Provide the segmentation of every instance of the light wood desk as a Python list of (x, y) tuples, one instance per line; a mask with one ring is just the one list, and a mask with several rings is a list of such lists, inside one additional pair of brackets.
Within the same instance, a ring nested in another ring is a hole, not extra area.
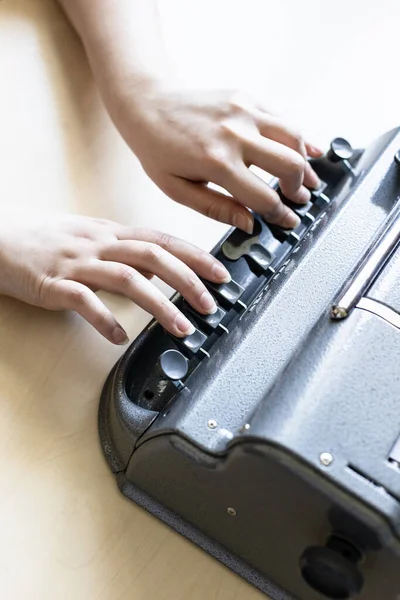
[[(154, 518), (121, 497), (102, 456), (97, 435), (97, 404), (103, 381), (122, 350), (112, 347), (77, 316), (44, 312), (5, 298), (0, 298), (0, 597), (5, 600), (257, 600), (263, 596)], [(263, 0), (186, 2), (182, 0), (159, 1), (165, 37), (173, 59), (188, 78), (200, 85), (241, 87), (259, 94), (302, 127), (317, 144), (326, 145), (332, 136), (343, 135), (359, 146), (370, 142), (375, 136), (400, 123), (398, 45), (399, 2), (337, 1), (333, 4), (315, 0), (270, 2)], [(181, 235), (208, 249), (226, 229), (168, 201), (143, 174), (138, 163), (113, 130), (99, 100), (79, 42), (53, 0), (0, 0), (0, 191), (1, 215), (11, 206), (34, 206), (41, 210), (74, 211), (149, 226)], [(149, 317), (125, 300), (104, 296), (132, 338), (141, 330)]]

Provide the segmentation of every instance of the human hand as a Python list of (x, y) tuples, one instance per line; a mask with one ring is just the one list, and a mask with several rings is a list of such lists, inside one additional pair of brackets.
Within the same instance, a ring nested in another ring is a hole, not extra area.
[(71, 309), (76, 311), (110, 341), (116, 344), (123, 344), (129, 342), (126, 333), (109, 310), (95, 294), (94, 290), (105, 290), (126, 296), (154, 316), (167, 331), (180, 338), (192, 332), (194, 328), (182, 313), (148, 280), (155, 274), (179, 292), (198, 311), (204, 314), (215, 312), (216, 308), (214, 300), (196, 274), (213, 282), (219, 283), (230, 280), (229, 272), (211, 255), (182, 240), (151, 230), (129, 228), (110, 221), (74, 215), (50, 217), (44, 220), (42, 215), (36, 215), (26, 224), (17, 221), (2, 222), (0, 229), (0, 293), (49, 310)]
[[(304, 205), (310, 198), (309, 188), (318, 188), (321, 182), (306, 160), (307, 156), (319, 157), (323, 152), (304, 142), (303, 138), (277, 118), (245, 96), (225, 92), (203, 93), (179, 93), (153, 83), (115, 96), (108, 109), (121, 133), (138, 157), (148, 175), (172, 199), (218, 221), (230, 224), (251, 234), (253, 227), (253, 218), (247, 207), (264, 216), (266, 220), (288, 229), (296, 226), (300, 220), (280, 199), (277, 193), (247, 167), (255, 165), (279, 179), (282, 192), (289, 200)], [(232, 197), (209, 188), (208, 183), (216, 184), (226, 190)]]

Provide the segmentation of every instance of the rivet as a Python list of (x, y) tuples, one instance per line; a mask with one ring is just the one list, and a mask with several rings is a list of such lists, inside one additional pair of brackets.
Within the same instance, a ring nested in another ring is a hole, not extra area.
[(250, 430), (250, 425), (251, 424), (247, 423), (241, 427), (240, 431), (243, 432)]
[(210, 419), (207, 424), (209, 429), (215, 429), (217, 426), (217, 421), (213, 419)]
[(320, 457), (320, 461), (322, 465), (326, 466), (330, 466), (333, 461), (333, 455), (327, 452), (323, 452), (325, 453), (321, 453)]
[(230, 516), (236, 516), (237, 512), (236, 511), (233, 507), (229, 507), (228, 506), (227, 511)]

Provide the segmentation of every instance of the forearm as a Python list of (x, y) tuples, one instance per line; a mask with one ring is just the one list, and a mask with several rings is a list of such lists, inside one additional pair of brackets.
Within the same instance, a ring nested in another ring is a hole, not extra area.
[(144, 89), (163, 76), (166, 67), (165, 54), (162, 44), (157, 11), (156, 0), (58, 0), (84, 44), (91, 67), (105, 102), (111, 108), (116, 100), (129, 96), (131, 100)]

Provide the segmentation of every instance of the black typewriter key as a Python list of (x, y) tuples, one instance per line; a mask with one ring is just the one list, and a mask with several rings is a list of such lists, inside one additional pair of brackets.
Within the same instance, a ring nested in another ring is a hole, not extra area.
[(320, 208), (324, 208), (330, 204), (330, 198), (323, 193), (321, 193), (316, 196), (315, 195), (314, 205)]
[(227, 259), (235, 261), (249, 253), (253, 244), (258, 243), (262, 227), (259, 221), (255, 218), (253, 231), (250, 235), (238, 229), (235, 229), (232, 234), (228, 237), (220, 248)]
[(215, 330), (219, 325), (224, 318), (227, 313), (221, 307), (217, 307), (217, 311), (212, 314), (208, 314), (204, 315), (196, 311), (189, 305), (185, 302), (183, 306), (184, 312), (189, 314), (203, 329)]
[(222, 245), (221, 249), (226, 258), (230, 260), (235, 261), (244, 256), (253, 267), (257, 270), (262, 272), (266, 270), (273, 260), (274, 254), (267, 249), (260, 241), (259, 237), (262, 231), (262, 224), (255, 218), (253, 233), (249, 234), (237, 229), (228, 237)]
[(200, 349), (205, 342), (207, 338), (207, 336), (196, 328), (193, 333), (183, 338), (174, 338), (179, 345), (181, 345), (182, 349), (187, 351), (191, 355), (195, 355)]
[(231, 282), (220, 284), (216, 284), (209, 282), (205, 282), (208, 288), (218, 297), (220, 301), (224, 302), (229, 305), (233, 306), (239, 300), (245, 289), (233, 280), (229, 281)]
[(275, 225), (269, 225), (270, 228), (273, 234), (281, 243), (288, 242), (293, 245), (299, 241), (304, 234), (306, 230), (305, 225), (301, 223), (294, 229), (290, 229), (286, 230), (279, 227)]
[(288, 237), (288, 236), (292, 230), (287, 230), (280, 227), (276, 225), (267, 223), (270, 230), (273, 235), (278, 241), (282, 243), (286, 241)]
[(187, 376), (189, 363), (187, 358), (180, 352), (171, 348), (161, 354), (159, 360), (159, 366), (162, 376), (172, 381), (176, 381), (181, 380)]
[(318, 190), (312, 190), (311, 193), (311, 199), (314, 205), (315, 206), (321, 209), (328, 205), (330, 203), (330, 199), (325, 193), (326, 187), (327, 189), (327, 185), (324, 181), (321, 186)]
[(298, 204), (291, 202), (285, 202), (291, 210), (292, 210), (299, 216), (302, 221), (302, 223), (308, 226), (316, 219), (314, 213), (316, 212), (314, 207), (314, 203), (310, 200), (307, 204)]
[(312, 209), (313, 205), (313, 204), (310, 200), (308, 203), (303, 205), (297, 204), (295, 206), (291, 207), (294, 212), (301, 218), (302, 218)]
[(259, 243), (252, 245), (248, 254), (249, 260), (250, 258), (261, 271), (265, 271), (274, 259), (274, 254), (268, 251), (266, 247)]

